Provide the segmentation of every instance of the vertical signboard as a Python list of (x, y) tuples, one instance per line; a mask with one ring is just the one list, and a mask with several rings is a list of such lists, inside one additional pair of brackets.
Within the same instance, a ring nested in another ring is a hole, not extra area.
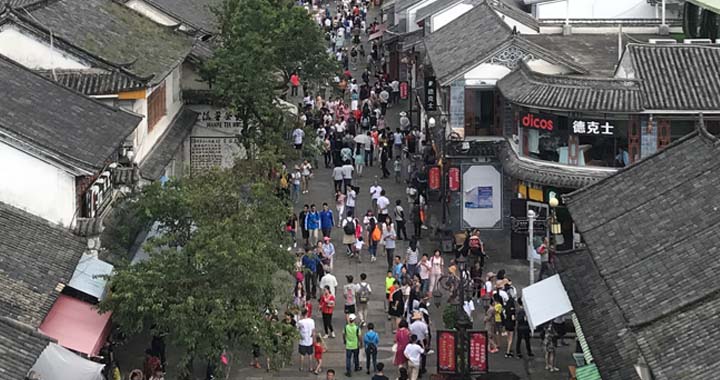
[(454, 374), (457, 370), (456, 351), (457, 331), (451, 330), (437, 330), (437, 373), (442, 374)]
[(436, 190), (440, 189), (440, 169), (438, 166), (434, 166), (429, 169), (428, 180), (429, 189), (432, 190)]
[(448, 180), (449, 190), (452, 191), (458, 191), (460, 188), (460, 169), (456, 167), (453, 167), (448, 170)]
[(424, 86), (425, 92), (425, 110), (429, 112), (436, 110), (436, 81), (434, 76), (430, 76), (425, 78), (425, 82)]
[(465, 99), (465, 84), (464, 80), (458, 80), (451, 83), (450, 90), (450, 126), (453, 132), (459, 133), (461, 137), (464, 137)]
[(468, 331), (469, 345), (469, 356), (468, 360), (469, 366), (469, 372), (472, 374), (483, 374), (488, 372), (488, 344), (487, 331)]
[(400, 84), (399, 91), (400, 89), (400, 97), (403, 101), (404, 100), (408, 99), (409, 89), (409, 85), (407, 81), (402, 81)]

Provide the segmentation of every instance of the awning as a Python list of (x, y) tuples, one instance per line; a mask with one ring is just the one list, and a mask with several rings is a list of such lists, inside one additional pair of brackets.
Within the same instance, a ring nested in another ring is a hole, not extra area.
[(720, 0), (689, 0), (687, 1), (698, 6), (705, 9), (712, 11), (712, 12), (720, 14)]
[(372, 41), (379, 38), (383, 36), (384, 32), (387, 31), (387, 26), (383, 25), (385, 24), (380, 24), (377, 31), (369, 35), (368, 41)]
[(39, 328), (42, 333), (57, 340), (61, 346), (90, 356), (97, 356), (109, 333), (111, 313), (99, 314), (92, 304), (61, 294), (58, 298), (43, 322)]
[(113, 265), (103, 261), (93, 255), (83, 254), (68, 285), (73, 288), (100, 300), (104, 299), (107, 281), (102, 276), (111, 274), (114, 268)]
[(560, 279), (560, 275), (554, 275), (527, 287), (522, 290), (522, 298), (530, 326), (534, 330), (537, 326), (560, 316), (567, 314), (573, 310), (572, 305)]
[(54, 343), (50, 343), (44, 350), (31, 369), (43, 380), (103, 380), (102, 371), (104, 365), (85, 359), (70, 351)]

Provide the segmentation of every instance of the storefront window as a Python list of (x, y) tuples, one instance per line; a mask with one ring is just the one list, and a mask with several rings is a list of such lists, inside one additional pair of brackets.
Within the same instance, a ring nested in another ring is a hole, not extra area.
[(522, 154), (527, 157), (575, 166), (622, 167), (630, 163), (627, 154), (627, 120), (607, 120), (598, 118), (582, 117), (574, 118), (545, 114), (522, 112), (519, 117), (519, 133)]

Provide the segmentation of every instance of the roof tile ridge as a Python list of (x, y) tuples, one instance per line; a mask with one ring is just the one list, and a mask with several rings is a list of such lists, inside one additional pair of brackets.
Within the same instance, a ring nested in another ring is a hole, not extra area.
[[(477, 8), (481, 8), (484, 5), (491, 14), (501, 26), (504, 29), (512, 35), (513, 33), (513, 29), (508, 25), (505, 22), (495, 11), (494, 7), (490, 3), (491, 0), (483, 0), (483, 2), (478, 5)], [(472, 11), (476, 9), (471, 9), (468, 13), (472, 12)]]
[(48, 336), (44, 334), (39, 330), (30, 325), (11, 318), (7, 316), (0, 317), (0, 322), (12, 327), (34, 337), (46, 340), (49, 342), (57, 343), (58, 341), (54, 338)]

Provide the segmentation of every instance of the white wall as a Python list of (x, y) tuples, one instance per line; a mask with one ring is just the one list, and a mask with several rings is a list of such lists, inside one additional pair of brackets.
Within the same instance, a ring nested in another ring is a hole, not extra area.
[(464, 75), (464, 79), (469, 80), (481, 81), (485, 81), (489, 84), (494, 84), (498, 80), (502, 79), (506, 75), (512, 71), (505, 66), (497, 64), (487, 63), (483, 63), (478, 65), (469, 71)]
[(136, 101), (135, 106), (133, 111), (145, 117), (138, 128), (135, 141), (135, 161), (140, 162), (149, 153), (170, 124), (170, 123), (181, 108), (183, 104), (180, 94), (181, 92), (181, 81), (182, 69), (180, 64), (164, 79), (166, 92), (166, 115), (156, 123), (151, 132), (148, 132), (147, 123), (147, 98), (157, 86), (147, 90), (146, 98)]
[[(656, 8), (648, 3), (647, 0), (572, 0), (570, 3), (570, 18), (575, 19), (584, 18), (588, 19), (597, 18), (604, 19), (627, 18), (657, 18)], [(565, 0), (560, 1), (540, 3), (536, 5), (536, 14), (539, 19), (564, 19), (566, 16), (567, 5)]]
[(434, 32), (456, 19), (473, 8), (471, 4), (460, 3), (458, 4), (432, 16), (432, 32)]
[(131, 0), (125, 3), (126, 6), (136, 11), (146, 17), (159, 24), (167, 26), (177, 25), (179, 21), (173, 18), (154, 7), (141, 0)]
[(69, 227), (73, 220), (76, 208), (75, 189), (75, 180), (74, 176), (54, 166), (4, 143), (0, 142), (0, 162), (4, 168), (0, 172), (0, 201), (6, 203), (53, 222)]
[(559, 74), (566, 74), (572, 72), (563, 66), (554, 64), (541, 59), (528, 60), (527, 63), (528, 67), (532, 70), (539, 73), (554, 75)]
[(19, 30), (16, 26), (8, 24), (0, 29), (0, 54), (4, 55), (26, 67), (33, 69), (87, 69), (91, 67), (85, 63), (80, 59), (65, 53), (58, 49), (51, 49), (49, 44)]

